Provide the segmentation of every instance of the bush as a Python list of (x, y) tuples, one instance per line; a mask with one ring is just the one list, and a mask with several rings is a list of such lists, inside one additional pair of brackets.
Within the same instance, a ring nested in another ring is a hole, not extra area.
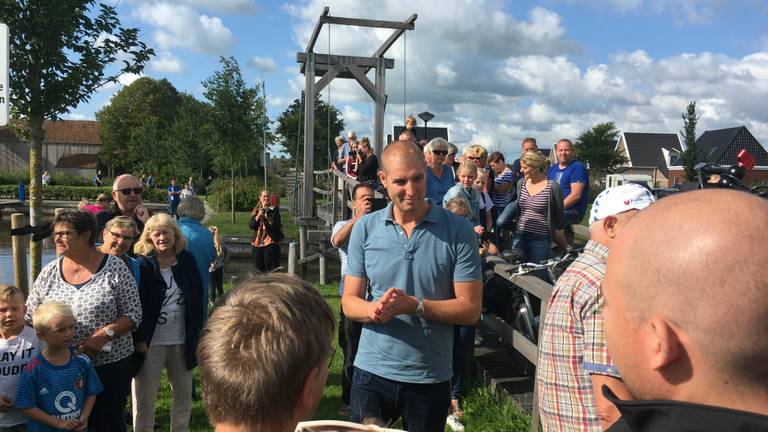
[[(251, 211), (258, 202), (260, 193), (262, 188), (258, 179), (254, 177), (248, 178), (235, 178), (235, 211)], [(230, 190), (231, 184), (229, 179), (216, 179), (212, 184), (211, 191), (208, 198), (209, 205), (216, 211), (220, 212), (227, 211), (231, 211), (231, 201)]]
[[(111, 193), (111, 187), (75, 186), (47, 186), (42, 188), (42, 195), (44, 200), (79, 201), (84, 198), (95, 200), (99, 193), (104, 193), (108, 195)], [(167, 192), (162, 189), (145, 189), (142, 195), (145, 202), (165, 202), (167, 199)], [(0, 198), (11, 199), (18, 199), (18, 185), (0, 185)], [(27, 185), (27, 198), (29, 198), (29, 190)]]
[(0, 185), (13, 185), (18, 186), (19, 182), (29, 183), (29, 175), (27, 171), (21, 170), (16, 171), (11, 171), (3, 173), (0, 173)]

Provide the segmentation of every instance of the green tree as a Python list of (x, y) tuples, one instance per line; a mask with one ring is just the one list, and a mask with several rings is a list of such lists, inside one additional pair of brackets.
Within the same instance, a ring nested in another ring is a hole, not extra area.
[(696, 112), (696, 101), (691, 101), (687, 107), (686, 112), (682, 113), (683, 125), (683, 130), (681, 133), (685, 139), (686, 149), (681, 153), (681, 157), (687, 181), (691, 182), (697, 180), (697, 174), (694, 168), (701, 160), (698, 147), (696, 143), (696, 127), (700, 117)]
[[(92, 93), (107, 82), (115, 82), (123, 73), (140, 73), (154, 52), (140, 40), (138, 30), (121, 26), (115, 7), (90, 0), (61, 0), (51, 1), (29, 0), (1, 0), (0, 5), (0, 21), (6, 23), (10, 30), (10, 86), (13, 118), (24, 119), (22, 132), (28, 139), (30, 146), (30, 225), (42, 225), (41, 166), (42, 143), (44, 138), (43, 123), (44, 119), (54, 119), (80, 104), (89, 100)], [(42, 243), (30, 241), (31, 274), (33, 279), (39, 274), (41, 267)], [(120, 64), (106, 72), (107, 67), (119, 60)]]
[(584, 131), (578, 136), (574, 145), (578, 159), (589, 167), (590, 175), (593, 181), (597, 181), (609, 173), (616, 167), (626, 163), (626, 159), (619, 151), (615, 150), (615, 141), (619, 131), (617, 130), (614, 122), (609, 122), (601, 123), (590, 129)]
[(167, 171), (170, 151), (165, 144), (169, 128), (175, 121), (182, 102), (182, 97), (174, 86), (166, 79), (157, 80), (147, 77), (142, 77), (120, 90), (113, 96), (111, 103), (95, 114), (101, 125), (102, 147), (100, 154), (100, 161), (112, 170), (153, 173), (156, 177), (168, 175)]
[[(335, 151), (334, 139), (341, 134), (345, 127), (344, 121), (338, 109), (316, 98), (315, 109), (315, 154), (314, 168), (322, 170), (330, 166), (329, 152)], [(304, 120), (303, 105), (297, 98), (277, 119), (278, 125), (276, 131), (281, 138), (281, 144), (292, 159), (296, 156), (297, 143), (299, 145), (299, 162), (303, 161), (304, 128), (303, 124)], [(328, 118), (330, 114), (330, 131)]]
[(183, 93), (181, 97), (181, 102), (175, 120), (170, 126), (165, 138), (165, 145), (172, 153), (168, 160), (170, 172), (177, 176), (201, 175), (202, 172), (209, 171), (213, 150), (210, 144), (215, 139), (215, 129), (211, 120), (211, 105), (196, 99), (191, 95)]
[(215, 138), (211, 141), (213, 152), (213, 164), (221, 171), (228, 169), (231, 174), (231, 196), (232, 204), (231, 223), (235, 222), (234, 188), (235, 166), (245, 157), (259, 156), (266, 142), (262, 142), (262, 132), (269, 127), (269, 120), (266, 116), (265, 108), (256, 88), (247, 86), (243, 78), (237, 61), (232, 57), (221, 57), (220, 61), (222, 68), (202, 83), (205, 97), (211, 104), (211, 118), (214, 126)]

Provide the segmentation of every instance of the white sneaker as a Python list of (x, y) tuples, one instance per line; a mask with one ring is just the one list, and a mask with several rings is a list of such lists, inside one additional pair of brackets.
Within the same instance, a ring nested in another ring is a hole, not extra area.
[(447, 417), (446, 422), (446, 423), (450, 429), (454, 432), (464, 432), (465, 428), (463, 424), (462, 424), (457, 416), (453, 414), (452, 414)]

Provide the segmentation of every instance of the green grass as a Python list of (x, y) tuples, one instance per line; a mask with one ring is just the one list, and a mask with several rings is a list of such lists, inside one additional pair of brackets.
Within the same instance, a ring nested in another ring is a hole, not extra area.
[[(467, 390), (467, 396), (463, 402), (464, 416), (462, 420), (466, 427), (467, 432), (521, 432), (530, 430), (530, 417), (518, 409), (509, 399), (496, 397), (488, 387), (474, 387)], [(329, 419), (348, 420), (339, 415), (338, 410), (342, 403), (341, 396), (341, 382), (343, 359), (337, 338), (333, 337), (333, 344), (337, 351), (330, 369), (322, 399), (313, 419)], [(170, 430), (171, 390), (164, 372), (161, 381), (156, 406), (156, 430)], [(190, 425), (190, 431), (213, 431), (212, 427), (209, 423), (201, 399), (193, 401)], [(337, 284), (318, 285), (316, 285), (337, 317), (340, 307), (340, 300)], [(194, 375), (199, 388), (198, 372), (196, 368)], [(231, 287), (225, 283), (225, 291)]]
[[(235, 212), (235, 223), (231, 222), (231, 212), (222, 212), (212, 215), (206, 223), (207, 226), (216, 225), (224, 236), (244, 236), (248, 237), (253, 235), (253, 231), (248, 226), (251, 212)], [(294, 239), (298, 239), (298, 227), (295, 223), (293, 217), (287, 212), (281, 212), (281, 221), (283, 228), (283, 232), (286, 238)]]

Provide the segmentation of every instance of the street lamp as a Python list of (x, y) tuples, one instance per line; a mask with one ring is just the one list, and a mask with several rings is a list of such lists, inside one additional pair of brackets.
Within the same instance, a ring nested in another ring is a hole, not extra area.
[(435, 117), (432, 113), (426, 111), (419, 114), (418, 115), (419, 118), (424, 121), (424, 135), (423, 139), (427, 140), (427, 127), (428, 121), (429, 121)]

